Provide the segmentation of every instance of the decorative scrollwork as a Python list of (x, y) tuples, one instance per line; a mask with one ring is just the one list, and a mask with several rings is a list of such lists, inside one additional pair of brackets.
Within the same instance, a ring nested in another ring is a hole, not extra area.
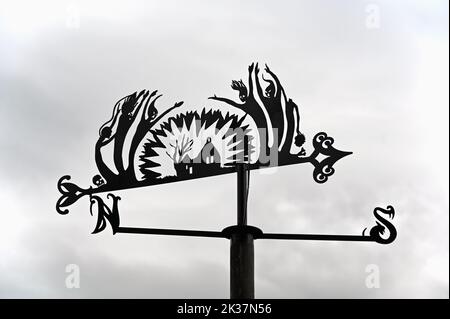
[[(341, 158), (352, 153), (338, 150), (333, 147), (334, 139), (321, 132), (314, 137), (312, 154), (307, 156), (304, 146), (307, 137), (301, 132), (299, 107), (286, 93), (277, 75), (266, 64), (262, 71), (257, 63), (252, 63), (248, 68), (248, 80), (233, 80), (231, 86), (238, 94), (239, 100), (212, 95), (209, 100), (228, 105), (225, 112), (217, 107), (204, 107), (201, 111), (188, 109), (176, 111), (183, 105), (182, 101), (174, 102), (172, 107), (162, 105), (164, 111), (160, 112), (158, 102), (162, 95), (156, 90), (146, 90), (136, 91), (122, 98), (114, 105), (111, 116), (100, 127), (94, 149), (94, 157), (98, 172), (92, 177), (92, 185), (85, 189), (69, 182), (70, 176), (66, 175), (59, 179), (57, 186), (61, 195), (56, 204), (56, 210), (61, 214), (67, 214), (70, 206), (87, 194), (90, 199), (90, 212), (92, 216), (98, 210), (98, 219), (93, 233), (98, 233), (105, 229), (107, 221), (111, 224), (114, 234), (119, 228), (118, 197), (109, 193), (107, 197), (112, 199), (112, 206), (106, 204), (98, 194), (122, 190), (232, 173), (236, 172), (236, 164), (248, 163), (249, 170), (278, 166), (306, 163), (310, 163), (314, 166), (313, 177), (316, 182), (324, 184), (335, 171), (333, 165)], [(257, 125), (258, 133), (250, 126), (252, 121)]]
[[(334, 174), (335, 170), (333, 166), (338, 160), (348, 155), (352, 154), (352, 152), (341, 151), (333, 147), (334, 139), (323, 132), (319, 132), (321, 133), (316, 134), (313, 140), (314, 151), (311, 156), (311, 162), (315, 168), (313, 172), (313, 176), (314, 180), (318, 183), (325, 183), (328, 179), (328, 177)], [(319, 162), (316, 158), (321, 154), (327, 157)]]
[[(376, 225), (370, 229), (369, 236), (376, 242), (382, 244), (388, 244), (393, 242), (397, 238), (397, 233), (396, 229), (392, 223), (387, 219), (383, 217), (380, 213), (387, 215), (388, 219), (393, 219), (395, 215), (395, 209), (390, 205), (385, 209), (378, 207), (375, 208), (373, 214), (377, 220)], [(389, 233), (388, 237), (381, 237), (385, 234), (386, 228)], [(367, 236), (365, 234), (366, 228), (363, 232), (363, 236)]]
[(67, 208), (63, 210), (62, 207), (67, 207), (75, 203), (78, 199), (87, 194), (89, 189), (83, 189), (75, 184), (70, 182), (65, 182), (71, 179), (70, 175), (65, 175), (58, 180), (57, 187), (59, 191), (62, 195), (58, 200), (56, 204), (56, 208), (57, 212), (64, 215), (68, 213), (69, 211)]
[(107, 204), (103, 200), (100, 196), (96, 195), (90, 195), (90, 201), (91, 203), (90, 208), (90, 212), (93, 217), (93, 210), (96, 205), (97, 208), (97, 222), (94, 230), (92, 234), (98, 233), (104, 230), (107, 224), (106, 222), (107, 220), (110, 224), (114, 235), (116, 233), (120, 223), (120, 220), (118, 206), (118, 202), (121, 198), (110, 193), (106, 196), (109, 198), (112, 198), (112, 208), (109, 208)]
[(334, 142), (333, 138), (328, 136), (325, 132), (321, 132), (316, 134), (313, 140), (313, 145), (315, 149), (319, 149), (322, 153), (327, 155), (331, 155), (328, 151), (332, 146)]

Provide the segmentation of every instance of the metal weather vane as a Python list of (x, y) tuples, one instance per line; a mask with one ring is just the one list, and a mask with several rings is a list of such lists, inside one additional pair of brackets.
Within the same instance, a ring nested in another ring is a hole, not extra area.
[[(318, 183), (325, 183), (335, 171), (334, 164), (342, 158), (351, 154), (334, 147), (334, 139), (323, 132), (317, 133), (312, 139), (312, 152), (307, 154), (304, 146), (306, 139), (300, 128), (300, 118), (299, 107), (287, 95), (277, 76), (266, 66), (262, 75), (258, 65), (252, 63), (248, 69), (248, 84), (234, 80), (230, 86), (239, 93), (239, 102), (214, 95), (208, 99), (225, 104), (232, 110), (225, 113), (220, 109), (196, 111), (179, 111), (184, 102), (178, 102), (161, 113), (157, 109), (156, 102), (162, 95), (155, 91), (144, 90), (133, 93), (119, 100), (115, 105), (110, 119), (100, 127), (98, 140), (95, 145), (95, 160), (99, 173), (93, 177), (91, 186), (83, 188), (69, 181), (71, 176), (66, 175), (59, 179), (57, 186), (61, 195), (55, 207), (60, 214), (67, 214), (70, 206), (86, 195), (90, 200), (90, 211), (92, 215), (97, 211), (97, 221), (93, 234), (103, 231), (109, 223), (114, 233), (130, 233), (230, 238), (232, 249), (232, 297), (253, 297), (253, 278), (242, 278), (242, 268), (253, 268), (253, 239), (333, 240), (338, 241), (369, 241), (386, 244), (395, 240), (397, 233), (391, 221), (394, 217), (395, 211), (393, 207), (375, 208), (373, 214), (377, 221), (375, 226), (359, 235), (289, 234), (265, 233), (257, 227), (247, 225), (247, 204), (249, 171), (271, 167), (307, 163), (313, 166), (313, 178)], [(234, 173), (238, 174), (238, 224), (220, 231), (186, 230), (125, 227), (120, 225), (119, 202), (120, 198), (111, 192), (121, 190)], [(106, 201), (99, 195), (107, 192)], [(243, 259), (248, 261), (242, 265)]]

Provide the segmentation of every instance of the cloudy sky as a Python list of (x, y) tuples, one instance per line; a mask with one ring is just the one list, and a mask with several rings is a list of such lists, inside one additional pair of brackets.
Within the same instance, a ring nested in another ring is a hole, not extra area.
[[(99, 126), (107, 119), (116, 100), (132, 92), (146, 88), (164, 93), (160, 103), (170, 105), (182, 99), (188, 109), (210, 106), (209, 95), (233, 96), (229, 82), (246, 76), (247, 66), (253, 61), (267, 62), (279, 76), (288, 95), (301, 106), (302, 128), (308, 138), (323, 130), (335, 138), (337, 147), (355, 152), (335, 165), (336, 173), (324, 186), (312, 180), (312, 165), (303, 165), (281, 168), (272, 174), (252, 173), (249, 203), (249, 222), (268, 232), (357, 234), (374, 224), (373, 207), (391, 204), (396, 208), (397, 239), (394, 244), (280, 241), (256, 241), (255, 246), (255, 289), (258, 298), (449, 298), (448, 63), (448, 1), (432, 1), (182, 1), (10, 1), (0, 0), (0, 264), (0, 297), (46, 298), (50, 297), (197, 298), (227, 298), (229, 294), (229, 242), (225, 240), (119, 234), (113, 236), (109, 229), (97, 235), (90, 234), (97, 220), (89, 214), (88, 198), (81, 199), (65, 217), (55, 212), (57, 178), (68, 173), (78, 185), (88, 185), (95, 173), (94, 148)], [(236, 221), (235, 176), (231, 175), (121, 192), (122, 225), (130, 226), (220, 230)], [(66, 288), (67, 265), (76, 265), (80, 273), (80, 288)], [(366, 281), (372, 267), (379, 269), (379, 288), (367, 288)]]

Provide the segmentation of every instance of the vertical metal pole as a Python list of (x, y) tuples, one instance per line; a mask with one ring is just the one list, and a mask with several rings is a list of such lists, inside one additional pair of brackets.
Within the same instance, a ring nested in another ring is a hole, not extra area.
[(246, 164), (237, 164), (237, 225), (241, 226), (242, 225), (247, 225), (247, 199), (248, 181), (247, 177)]
[(236, 231), (230, 235), (231, 244), (230, 251), (230, 295), (231, 299), (254, 299), (254, 239), (253, 234), (248, 231), (246, 227), (247, 223), (247, 200), (248, 182), (246, 164), (237, 164), (237, 224)]

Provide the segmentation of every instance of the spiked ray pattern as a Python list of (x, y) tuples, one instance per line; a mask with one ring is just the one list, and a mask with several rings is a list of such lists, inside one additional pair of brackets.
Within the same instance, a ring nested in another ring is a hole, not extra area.
[[(139, 167), (144, 180), (163, 178), (167, 176), (177, 176), (176, 165), (185, 163), (189, 164), (212, 165), (211, 161), (207, 163), (207, 154), (202, 154), (206, 147), (215, 152), (215, 158), (218, 162), (216, 167), (220, 169), (238, 162), (248, 162), (255, 148), (251, 143), (254, 137), (249, 135), (250, 131), (247, 125), (243, 125), (246, 116), (240, 118), (236, 115), (228, 113), (224, 115), (218, 110), (204, 110), (200, 113), (196, 112), (190, 112), (179, 114), (165, 122), (157, 129), (152, 132), (152, 137), (144, 144), (142, 153), (139, 157), (141, 163)], [(247, 136), (248, 148), (244, 149), (244, 136)]]

